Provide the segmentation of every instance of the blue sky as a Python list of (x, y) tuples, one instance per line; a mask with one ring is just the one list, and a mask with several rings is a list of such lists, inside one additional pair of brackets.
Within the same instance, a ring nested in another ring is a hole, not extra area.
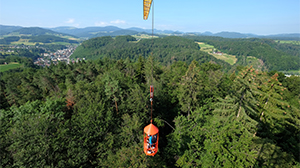
[[(186, 32), (202, 32), (209, 31), (215, 33), (223, 31), (228, 31), (264, 35), (284, 33), (300, 33), (300, 0), (204, 0), (154, 0), (154, 28), (161, 30), (176, 30)], [(37, 26), (44, 27), (72, 26), (81, 28), (92, 26), (116, 26), (122, 28), (138, 27), (142, 28), (151, 29), (152, 17), (152, 9), (147, 21), (143, 20), (143, 0), (44, 0), (0, 0), (0, 24), (5, 25), (12, 25), (28, 27)]]

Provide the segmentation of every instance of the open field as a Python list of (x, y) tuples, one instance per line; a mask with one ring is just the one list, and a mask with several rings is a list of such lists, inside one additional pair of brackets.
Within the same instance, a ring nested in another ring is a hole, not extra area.
[(8, 70), (11, 69), (17, 68), (23, 66), (23, 64), (20, 64), (16, 62), (12, 62), (6, 65), (0, 65), (0, 72), (3, 72)]
[(213, 55), (215, 58), (223, 60), (231, 65), (233, 65), (237, 62), (237, 58), (235, 56), (231, 55), (230, 55), (223, 53), (223, 55), (214, 54), (210, 54)]
[(206, 44), (202, 42), (195, 42), (198, 43), (201, 49), (201, 50), (206, 51), (214, 52), (212, 51), (215, 49), (214, 46), (207, 44)]
[[(137, 39), (147, 39), (152, 38), (152, 35), (143, 34), (139, 35), (131, 35)], [(158, 36), (153, 36), (153, 38), (158, 38)]]
[[(25, 45), (34, 45), (37, 43), (35, 42), (29, 42), (30, 39), (20, 39), (19, 41), (11, 42), (11, 44), (18, 45), (24, 44)], [(44, 44), (42, 43), (38, 42), (40, 43), (38, 44)]]
[(298, 70), (294, 70), (284, 71), (280, 71), (283, 73), (289, 75), (296, 75), (300, 76), (300, 69)]
[[(16, 45), (22, 45), (20, 44), (29, 45), (36, 45), (36, 43), (38, 43), (42, 45), (47, 44), (52, 44), (67, 45), (71, 45), (71, 43), (65, 42), (55, 42), (49, 43), (35, 42), (29, 42), (30, 39), (20, 39), (20, 40), (15, 42), (11, 42), (11, 44)], [(74, 39), (71, 40), (78, 40), (74, 38)]]
[[(34, 45), (37, 43), (35, 42), (29, 42), (28, 43), (29, 39), (20, 39), (20, 40), (15, 42), (11, 42), (11, 44), (18, 45), (24, 44), (25, 45)], [(38, 42), (40, 43), (38, 44), (44, 44), (42, 43)]]
[(70, 43), (64, 42), (54, 42), (50, 43), (47, 44), (53, 44), (66, 45), (70, 45)]
[(79, 41), (79, 39), (71, 36), (59, 36), (57, 37), (65, 38), (70, 40)]
[(300, 41), (295, 41), (281, 40), (275, 40), (275, 42), (283, 43), (287, 43), (296, 45), (300, 45)]
[(212, 45), (206, 44), (202, 42), (195, 42), (200, 45), (200, 50), (206, 52), (211, 55), (218, 59), (222, 60), (232, 65), (236, 63), (237, 62), (237, 58), (233, 55), (231, 55), (224, 53), (215, 53), (213, 52), (217, 50)]

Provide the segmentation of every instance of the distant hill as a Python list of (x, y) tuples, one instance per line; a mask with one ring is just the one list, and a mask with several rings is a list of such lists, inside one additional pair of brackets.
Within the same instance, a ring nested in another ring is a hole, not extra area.
[(266, 38), (280, 40), (295, 40), (300, 41), (300, 33), (294, 33), (292, 34), (279, 34), (273, 35), (263, 36), (259, 36), (259, 38)]
[(38, 27), (25, 27), (27, 28), (23, 28), (12, 31), (10, 34), (16, 34), (31, 35), (35, 36), (42, 35), (50, 35), (65, 36), (69, 36), (76, 37), (76, 36), (64, 33), (56, 32), (51, 30)]
[(55, 36), (51, 35), (41, 35), (37, 36), (32, 36), (28, 37), (30, 38), (29, 42), (34, 42), (49, 43), (59, 42), (72, 43), (78, 43), (77, 41), (68, 39)]
[[(198, 36), (213, 36), (227, 38), (266, 38), (280, 40), (295, 40), (300, 41), (300, 33), (284, 34), (266, 35), (257, 35), (248, 33), (246, 34), (235, 32), (230, 32), (222, 31), (224, 32), (214, 33), (209, 32), (199, 33), (191, 33)], [(190, 35), (190, 33), (185, 33), (185, 35)]]
[(209, 36), (216, 36), (226, 38), (246, 38), (253, 37), (257, 37), (257, 35), (245, 34), (234, 32), (219, 32), (221, 33), (216, 33)]
[(114, 38), (107, 36), (89, 39), (85, 41), (79, 45), (73, 54), (72, 54), (71, 58), (76, 58), (97, 59), (106, 57), (119, 60), (128, 58), (136, 62), (140, 56), (144, 57), (148, 57), (149, 55), (153, 55), (153, 57), (164, 65), (167, 65), (173, 62), (180, 61), (184, 61), (189, 64), (194, 60), (198, 61), (202, 63), (211, 61), (220, 65), (228, 71), (231, 67), (229, 63), (219, 60), (212, 56), (206, 53), (199, 50), (199, 45), (192, 40), (186, 39), (181, 37), (171, 36), (162, 38), (148, 39), (144, 39), (137, 42), (136, 39), (131, 36), (118, 36)]
[(78, 43), (78, 41), (72, 39), (59, 37), (60, 36), (50, 35), (38, 35), (36, 36), (11, 36), (5, 37), (2, 39), (0, 39), (0, 44), (7, 44), (5, 45), (14, 44), (22, 44), (33, 45), (36, 43), (47, 43), (58, 44), (65, 43), (63, 44), (74, 43)]
[(139, 33), (139, 32), (131, 30), (126, 30), (123, 29), (115, 31), (108, 33), (98, 33), (93, 36), (96, 37), (107, 36), (111, 36), (115, 37), (113, 36), (128, 35), (135, 35)]
[[(152, 32), (152, 29), (145, 29), (134, 27), (126, 29), (129, 30), (131, 30), (136, 31), (140, 33), (145, 32), (151, 34)], [(156, 34), (172, 34), (176, 31), (168, 30), (160, 30), (154, 29), (153, 32)]]
[(0, 25), (0, 35), (4, 35), (16, 30), (20, 29), (23, 27), (17, 26), (10, 26)]
[[(75, 28), (77, 27), (65, 27), (67, 26), (52, 28), (46, 28), (32, 27), (26, 28), (18, 26), (10, 26), (0, 25), (0, 35), (8, 34), (13, 32), (22, 34), (41, 35), (67, 35), (76, 37), (87, 38), (91, 38), (103, 36), (113, 36), (124, 35), (147, 34), (152, 34), (152, 29), (144, 29), (136, 27), (133, 27), (125, 29), (113, 26), (97, 27)], [(154, 29), (154, 34), (159, 35), (171, 35), (182, 36), (186, 35), (205, 36), (214, 36), (226, 38), (268, 38), (278, 40), (295, 40), (300, 41), (300, 33), (283, 34), (267, 35), (266, 36), (247, 33), (231, 32), (224, 31), (217, 33), (212, 33), (207, 31), (202, 33), (200, 32), (184, 32), (169, 30), (160, 30)]]
[[(61, 27), (53, 28), (49, 29), (58, 32), (70, 34), (74, 35), (78, 37), (87, 38), (91, 38), (105, 36), (110, 36), (129, 35), (133, 35), (141, 33), (146, 34), (152, 34), (152, 29), (145, 29), (134, 27), (126, 29), (122, 29), (114, 26), (107, 26), (105, 27), (88, 27), (84, 28), (66, 27)], [(160, 30), (154, 29), (154, 33), (157, 34), (174, 34), (175, 32), (176, 31), (168, 30)], [(183, 33), (181, 32), (179, 32), (181, 34)], [(178, 33), (178, 32), (176, 32), (177, 35)]]
[(201, 34), (203, 35), (212, 36), (214, 34), (211, 32), (207, 31), (203, 33)]
[(61, 27), (53, 28), (49, 29), (58, 32), (69, 34), (79, 37), (86, 37), (88, 38), (95, 37), (95, 34), (100, 34), (98, 35), (102, 36), (107, 33), (111, 33), (115, 31), (121, 30), (123, 29), (113, 26), (108, 26), (104, 27), (89, 27), (83, 28), (65, 27)]

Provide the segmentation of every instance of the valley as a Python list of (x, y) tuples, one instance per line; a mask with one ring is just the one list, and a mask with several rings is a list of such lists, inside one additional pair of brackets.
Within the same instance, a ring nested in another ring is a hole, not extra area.
[[(257, 167), (272, 167), (275, 163), (283, 168), (287, 165), (295, 168), (299, 165), (297, 144), (298, 140), (300, 107), (299, 100), (299, 61), (299, 46), (294, 42), (279, 42), (272, 39), (247, 38), (237, 39), (208, 36), (156, 34), (152, 40), (152, 35), (141, 33), (135, 34), (131, 31), (116, 30), (93, 33), (97, 28), (86, 32), (81, 32), (84, 36), (92, 34), (96, 38), (78, 37), (71, 35), (46, 34), (50, 32), (34, 28), (35, 34), (7, 34), (2, 36), (0, 50), (0, 120), (1, 132), (0, 136), (1, 166), (8, 167), (19, 165), (26, 167), (33, 165), (60, 167), (131, 167), (179, 167), (211, 167), (211, 163), (225, 167)], [(143, 141), (143, 127), (149, 123), (149, 84), (155, 87), (153, 99), (153, 120), (159, 129), (159, 150), (154, 158), (149, 158), (144, 154), (141, 145)], [(130, 32), (131, 35), (116, 35)], [(32, 30), (26, 29), (25, 33)]]

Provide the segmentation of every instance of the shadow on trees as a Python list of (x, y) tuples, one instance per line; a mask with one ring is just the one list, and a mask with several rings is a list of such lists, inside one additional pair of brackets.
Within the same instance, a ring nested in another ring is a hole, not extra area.
[(289, 125), (285, 125), (280, 127), (273, 128), (267, 123), (259, 123), (257, 135), (260, 139), (255, 139), (253, 140), (259, 149), (258, 157), (257, 157), (253, 167), (293, 167), (299, 164), (299, 146), (298, 142), (300, 141), (299, 136), (297, 132), (297, 129)]

